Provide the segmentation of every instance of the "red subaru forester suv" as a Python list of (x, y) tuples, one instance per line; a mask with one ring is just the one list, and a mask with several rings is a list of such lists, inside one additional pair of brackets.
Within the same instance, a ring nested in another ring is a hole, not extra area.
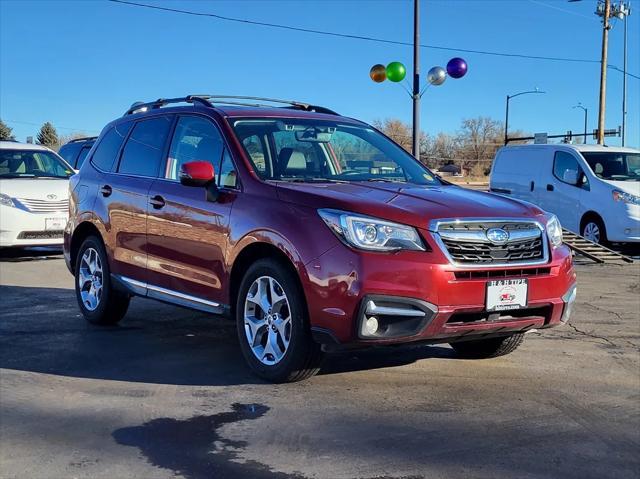
[(462, 358), (489, 358), (512, 352), (523, 340), (526, 331), (554, 326), (568, 321), (576, 293), (576, 278), (557, 218), (532, 205), (496, 195), (464, 189), (441, 180), (386, 136), (367, 124), (314, 105), (249, 97), (192, 96), (134, 104), (124, 115), (106, 126), (70, 186), (70, 218), (64, 235), (65, 259), (75, 279), (78, 304), (87, 321), (97, 324), (115, 324), (125, 315), (131, 296), (142, 296), (234, 318), (244, 357), (258, 375), (274, 382), (301, 380), (317, 373), (324, 351), (414, 342), (449, 343)]

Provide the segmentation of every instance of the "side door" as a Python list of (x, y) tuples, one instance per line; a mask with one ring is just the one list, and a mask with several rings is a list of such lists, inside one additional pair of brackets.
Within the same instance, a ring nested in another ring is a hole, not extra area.
[(97, 201), (103, 202), (109, 221), (109, 242), (112, 248), (112, 273), (119, 276), (125, 281), (147, 282), (147, 214), (149, 207), (148, 193), (159, 172), (173, 118), (169, 114), (139, 120), (133, 125), (115, 164), (113, 172), (104, 178), (104, 183), (98, 187)]
[[(547, 170), (540, 183), (538, 193), (540, 199), (538, 203), (544, 210), (554, 213), (559, 219), (562, 226), (573, 231), (578, 231), (579, 227), (578, 223), (581, 209), (581, 199), (585, 188), (588, 188), (588, 183), (585, 183), (585, 175), (576, 157), (569, 151), (557, 150), (554, 154), (551, 169)], [(573, 184), (567, 179), (576, 175), (579, 180), (577, 184)]]
[[(208, 117), (197, 115), (180, 115), (177, 120), (165, 166), (160, 178), (153, 183), (149, 195), (153, 205), (148, 212), (148, 271), (149, 295), (166, 299), (211, 312), (221, 312), (225, 299), (223, 295), (223, 281), (228, 275), (225, 258), (226, 249), (229, 237), (229, 222), (231, 210), (239, 191), (235, 165), (228, 151), (218, 126)], [(180, 184), (178, 175), (182, 164), (195, 160), (208, 162), (213, 165), (219, 192), (217, 201), (207, 200), (207, 190), (203, 187), (193, 187)]]

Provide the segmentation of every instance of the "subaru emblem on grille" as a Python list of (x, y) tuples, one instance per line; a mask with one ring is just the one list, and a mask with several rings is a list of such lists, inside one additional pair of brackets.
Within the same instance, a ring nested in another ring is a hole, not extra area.
[(57, 195), (53, 194), (49, 194), (48, 196), (47, 194), (47, 199), (52, 200), (53, 200), (57, 199)]
[(503, 229), (499, 228), (491, 228), (487, 230), (486, 235), (487, 239), (492, 243), (498, 245), (502, 245), (507, 243), (509, 239), (509, 233)]

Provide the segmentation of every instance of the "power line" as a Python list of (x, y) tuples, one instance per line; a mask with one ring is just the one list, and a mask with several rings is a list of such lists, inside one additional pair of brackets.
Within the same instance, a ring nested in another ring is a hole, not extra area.
[[(214, 18), (220, 20), (300, 32), (328, 36), (360, 40), (403, 46), (412, 46), (413, 43), (367, 36), (349, 34), (297, 27), (289, 25), (257, 21), (225, 16), (212, 13), (198, 12), (155, 5), (144, 4), (126, 0), (106, 0), (110, 2), (144, 8), (188, 15), (194, 16)], [(597, 64), (600, 60), (581, 59), (521, 54), (480, 50), (446, 47), (438, 45), (423, 44), (419, 47), (438, 50), (494, 56), (539, 60)], [(640, 78), (640, 77), (631, 74), (627, 72), (627, 74), (635, 78)], [(613, 68), (619, 71), (621, 69)]]

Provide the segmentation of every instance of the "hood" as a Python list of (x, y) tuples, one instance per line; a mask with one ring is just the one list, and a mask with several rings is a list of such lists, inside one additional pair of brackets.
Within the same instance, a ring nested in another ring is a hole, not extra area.
[(602, 180), (614, 187), (614, 188), (622, 191), (628, 193), (638, 196), (640, 196), (640, 181), (622, 181)]
[[(68, 179), (40, 178), (11, 178), (9, 179), (0, 179), (0, 193), (5, 194), (13, 198), (36, 199), (47, 201), (60, 201), (68, 199)], [(53, 199), (51, 195), (57, 196)]]
[(278, 195), (282, 200), (315, 208), (330, 208), (343, 210), (389, 220), (421, 228), (426, 228), (430, 220), (452, 218), (536, 218), (544, 214), (541, 209), (533, 205), (493, 194), (471, 190), (452, 185), (430, 186), (391, 183), (300, 183), (278, 182)]

